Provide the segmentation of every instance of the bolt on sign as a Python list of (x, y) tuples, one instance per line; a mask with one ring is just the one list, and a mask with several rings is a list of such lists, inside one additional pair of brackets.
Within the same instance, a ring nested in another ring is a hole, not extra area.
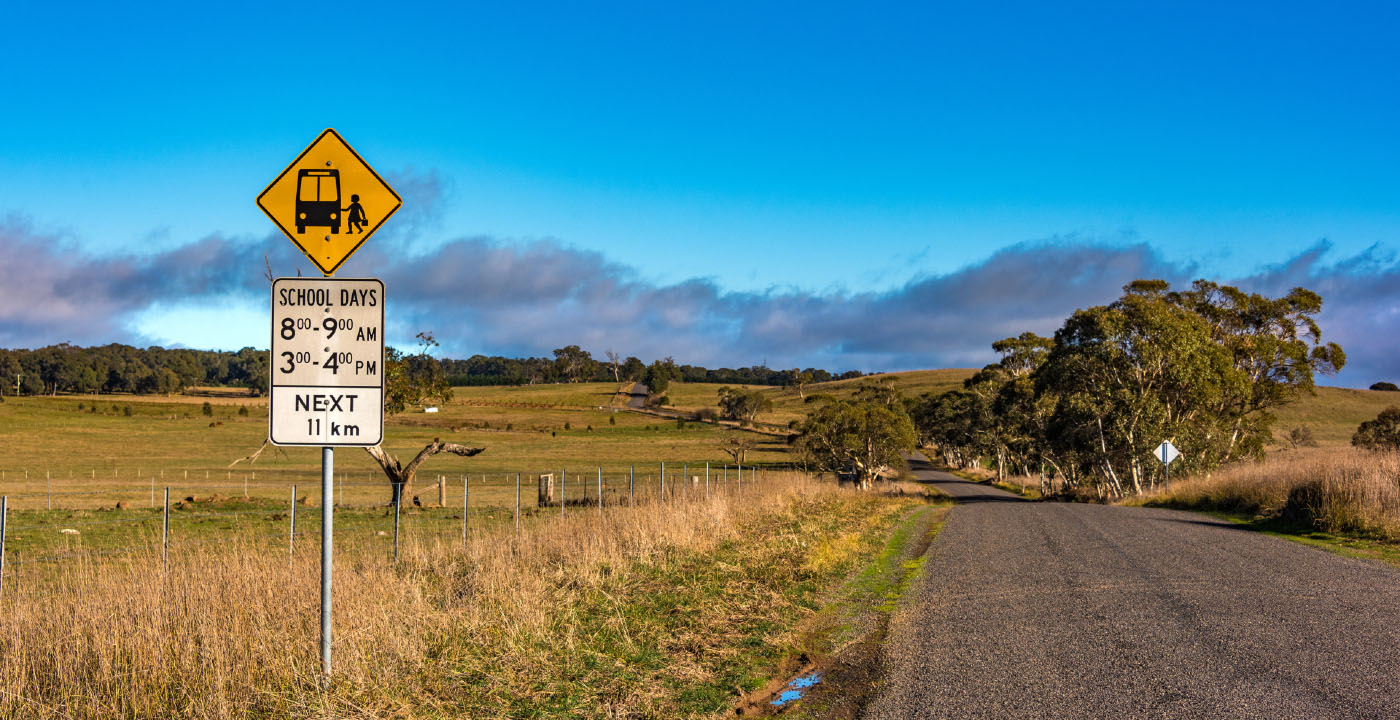
[(384, 285), (379, 279), (277, 278), (272, 285), (272, 333), (270, 363), (271, 386), (269, 438), (274, 445), (313, 446), (373, 446), (381, 443), (383, 432), (384, 324)]
[(324, 275), (331, 275), (402, 205), (401, 197), (332, 129), (326, 129), (257, 197), (257, 204)]

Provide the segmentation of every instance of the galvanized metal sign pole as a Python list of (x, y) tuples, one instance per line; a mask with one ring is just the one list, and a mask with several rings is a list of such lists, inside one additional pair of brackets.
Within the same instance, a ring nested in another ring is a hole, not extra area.
[(1179, 450), (1169, 441), (1163, 441), (1153, 452), (1154, 456), (1164, 465), (1164, 489), (1169, 491), (1170, 487), (1170, 465), (1180, 454)]
[(334, 452), (333, 447), (322, 447), (322, 534), (320, 619), (321, 631), (321, 654), (324, 675), (329, 678), (332, 668), (332, 621), (333, 535), (333, 498)]
[(332, 634), (334, 446), (365, 447), (379, 445), (383, 437), (384, 319), (384, 285), (377, 279), (338, 280), (331, 276), (401, 205), (401, 198), (333, 129), (327, 129), (285, 168), (257, 198), (257, 204), (326, 278), (280, 278), (273, 281), (269, 403), (269, 441), (275, 445), (322, 447), (321, 500), (322, 508), (321, 607), (321, 658), (326, 682), (332, 670)]

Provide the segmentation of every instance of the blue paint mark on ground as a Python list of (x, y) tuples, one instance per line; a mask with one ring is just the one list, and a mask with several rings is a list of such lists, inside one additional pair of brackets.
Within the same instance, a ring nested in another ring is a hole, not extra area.
[(786, 689), (770, 702), (773, 706), (782, 707), (801, 698), (806, 690), (820, 683), (823, 674), (818, 671), (796, 678), (789, 682)]

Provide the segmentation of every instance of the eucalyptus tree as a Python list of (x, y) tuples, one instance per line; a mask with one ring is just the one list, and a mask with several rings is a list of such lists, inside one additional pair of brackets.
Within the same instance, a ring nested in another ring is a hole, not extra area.
[(735, 420), (744, 425), (750, 425), (755, 422), (758, 413), (772, 410), (773, 403), (769, 395), (761, 390), (725, 386), (718, 389), (718, 405), (725, 417)]
[(916, 441), (914, 426), (901, 403), (889, 404), (869, 399), (848, 400), (834, 399), (825, 403), (808, 417), (801, 427), (800, 448), (812, 467), (825, 472), (855, 472), (860, 489), (868, 489), (882, 468), (904, 466), (904, 453), (913, 449)]
[(1228, 420), (1221, 428), (1225, 438), (1206, 444), (1202, 450), (1213, 453), (1212, 462), (1225, 462), (1239, 457), (1258, 456), (1272, 437), (1273, 410), (1294, 399), (1301, 392), (1314, 392), (1316, 374), (1333, 375), (1345, 365), (1346, 354), (1336, 342), (1325, 342), (1315, 318), (1322, 310), (1322, 296), (1298, 286), (1282, 297), (1273, 298), (1204, 280), (1197, 280), (1189, 291), (1163, 294), (1170, 300), (1199, 314), (1210, 326), (1212, 339), (1228, 352), (1231, 365), (1242, 377), (1224, 386), (1214, 410), (1215, 416)]
[[(1055, 335), (1054, 344), (1037, 374), (1037, 390), (1058, 395), (1048, 440), (1052, 448), (1078, 455), (1086, 470), (1098, 474), (1113, 495), (1143, 491), (1147, 476), (1150, 449), (1163, 439), (1179, 439), (1211, 420), (1206, 413), (1219, 403), (1220, 389), (1230, 374), (1229, 357), (1221, 346), (1212, 341), (1208, 324), (1200, 316), (1155, 294), (1130, 291), (1113, 304), (1076, 311)], [(1186, 451), (1190, 442), (1177, 442)]]

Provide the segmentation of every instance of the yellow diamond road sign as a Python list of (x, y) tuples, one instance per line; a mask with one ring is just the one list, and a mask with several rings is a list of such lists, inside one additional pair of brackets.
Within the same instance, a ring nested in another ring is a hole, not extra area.
[(330, 275), (362, 245), (402, 204), (401, 197), (332, 129), (327, 129), (288, 166), (257, 198), (258, 205), (325, 275)]

